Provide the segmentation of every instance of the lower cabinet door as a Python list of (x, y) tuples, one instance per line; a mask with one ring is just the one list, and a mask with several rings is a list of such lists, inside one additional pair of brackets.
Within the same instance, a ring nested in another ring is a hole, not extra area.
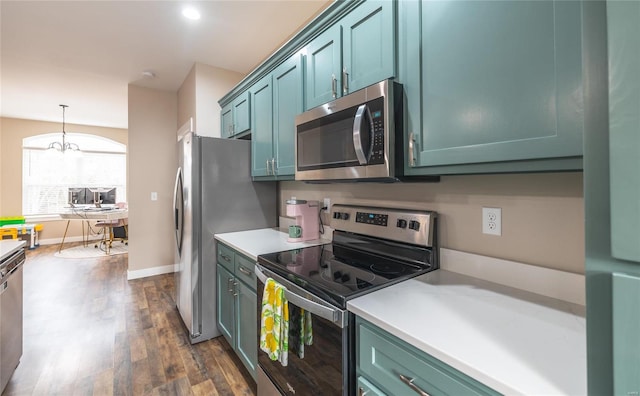
[(358, 384), (357, 396), (386, 396), (386, 394), (381, 391), (369, 382), (365, 377), (359, 376), (357, 386)]
[(236, 280), (236, 284), (235, 288), (236, 294), (236, 326), (237, 332), (236, 347), (236, 351), (240, 359), (254, 379), (256, 379), (257, 353), (258, 345), (257, 327), (258, 328), (256, 315), (257, 309), (257, 298), (255, 290), (239, 280)]
[(217, 323), (219, 329), (231, 346), (235, 348), (234, 329), (234, 297), (232, 293), (233, 287), (233, 283), (235, 280), (234, 275), (221, 265), (217, 263)]

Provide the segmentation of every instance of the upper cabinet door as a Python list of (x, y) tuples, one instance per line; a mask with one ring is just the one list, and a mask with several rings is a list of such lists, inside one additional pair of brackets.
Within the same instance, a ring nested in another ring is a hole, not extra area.
[(251, 112), (252, 130), (252, 134), (251, 138), (252, 142), (252, 176), (266, 176), (271, 174), (270, 167), (272, 166), (273, 152), (273, 143), (272, 136), (273, 126), (272, 122), (273, 118), (273, 105), (271, 75), (268, 75), (250, 88), (250, 98), (252, 105)]
[(312, 108), (332, 100), (341, 95), (340, 93), (341, 81), (341, 32), (340, 25), (335, 25), (313, 40), (306, 46), (306, 82), (305, 86), (306, 96), (306, 109)]
[[(574, 158), (570, 166), (581, 168), (583, 121), (581, 37), (581, 1), (475, 1), (400, 2), (400, 63), (401, 80), (405, 85), (408, 118), (408, 141), (414, 150), (408, 152), (407, 174), (430, 173), (424, 169), (416, 172), (415, 168), (434, 167), (433, 173), (472, 173), (480, 171), (549, 170), (554, 169), (517, 169), (506, 166), (487, 168), (481, 165), (510, 161)], [(471, 165), (451, 172), (440, 166)]]
[(607, 1), (607, 16), (609, 71), (609, 143), (611, 215), (611, 235), (612, 255), (619, 259), (640, 262), (640, 177), (638, 171), (640, 167), (640, 1)]
[(233, 101), (234, 121), (233, 134), (238, 134), (245, 131), (249, 130), (251, 125), (250, 122), (250, 103), (249, 92), (244, 92)]
[(341, 95), (345, 95), (385, 79), (395, 76), (395, 2), (387, 1), (367, 1), (347, 15), (341, 23), (342, 29), (343, 65), (342, 76)]
[(303, 78), (303, 60), (302, 55), (297, 54), (274, 70), (273, 75), (273, 104), (274, 110), (273, 129), (276, 159), (276, 173), (278, 177), (295, 174), (294, 164), (295, 160), (295, 117), (304, 111)]
[(227, 104), (221, 111), (221, 138), (227, 138), (233, 135), (233, 119), (232, 104)]

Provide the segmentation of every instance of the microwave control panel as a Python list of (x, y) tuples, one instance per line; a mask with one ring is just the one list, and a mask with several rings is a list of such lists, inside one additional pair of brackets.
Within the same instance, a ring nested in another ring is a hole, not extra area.
[(371, 146), (372, 149), (370, 158), (368, 162), (370, 164), (383, 164), (385, 156), (385, 126), (384, 103), (383, 98), (378, 98), (368, 103), (370, 110), (371, 120), (373, 128), (371, 135), (373, 140)]

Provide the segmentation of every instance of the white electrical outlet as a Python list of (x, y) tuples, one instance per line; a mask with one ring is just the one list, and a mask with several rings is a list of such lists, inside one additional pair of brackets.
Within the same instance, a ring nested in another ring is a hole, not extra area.
[(157, 201), (158, 197), (158, 196), (157, 192), (151, 192), (151, 200), (153, 201)]
[(492, 208), (482, 207), (482, 229), (484, 234), (494, 235), (501, 236), (501, 208)]
[(328, 208), (325, 210), (328, 212), (330, 212), (331, 206), (330, 207), (331, 203), (330, 198), (324, 198), (323, 203), (323, 207), (324, 207)]

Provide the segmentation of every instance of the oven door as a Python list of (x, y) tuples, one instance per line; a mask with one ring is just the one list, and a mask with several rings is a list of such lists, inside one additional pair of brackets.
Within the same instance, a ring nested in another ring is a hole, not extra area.
[[(290, 321), (288, 365), (284, 366), (278, 361), (272, 361), (264, 351), (258, 350), (258, 364), (272, 384), (284, 395), (351, 395), (353, 391), (354, 366), (349, 367), (350, 363), (355, 361), (355, 350), (351, 350), (353, 335), (353, 315), (348, 315), (347, 311), (337, 308), (306, 292), (299, 287), (257, 264), (255, 270), (257, 277), (257, 286), (258, 304), (257, 317), (258, 335), (260, 332), (261, 302), (266, 280), (270, 278), (285, 286), (290, 315), (296, 310), (303, 309), (311, 314), (312, 343), (304, 346), (304, 357), (298, 357), (291, 345), (296, 342), (292, 334), (292, 325)], [(263, 389), (258, 388), (258, 395), (269, 394)]]

